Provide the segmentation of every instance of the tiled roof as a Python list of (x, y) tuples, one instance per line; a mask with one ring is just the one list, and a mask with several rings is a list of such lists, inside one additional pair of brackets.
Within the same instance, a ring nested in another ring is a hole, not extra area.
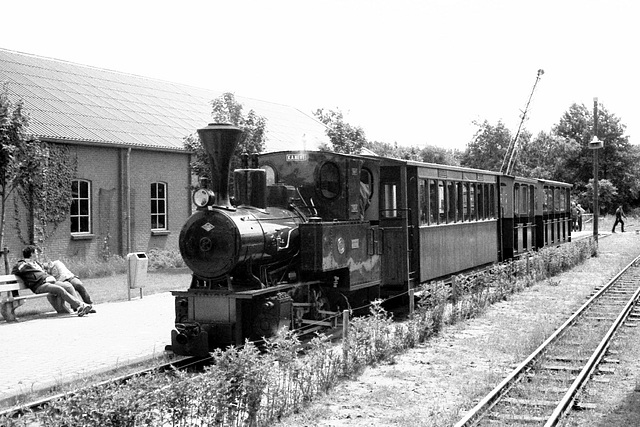
[[(63, 61), (0, 49), (0, 84), (7, 81), (10, 96), (22, 99), (30, 116), (29, 132), (42, 139), (46, 139), (182, 150), (184, 137), (211, 122), (211, 101), (223, 93), (219, 92), (71, 63)], [(236, 96), (236, 100), (242, 104), (246, 113), (251, 109), (267, 119), (266, 151), (279, 151), (295, 149), (315, 149), (322, 143), (328, 143), (324, 125), (311, 116), (289, 106)]]

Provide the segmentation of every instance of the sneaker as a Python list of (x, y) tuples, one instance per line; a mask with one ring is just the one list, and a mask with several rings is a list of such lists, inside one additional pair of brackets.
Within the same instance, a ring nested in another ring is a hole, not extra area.
[(94, 309), (92, 309), (88, 312), (91, 314), (92, 313), (96, 313), (96, 310)]
[(81, 317), (90, 312), (92, 308), (92, 306), (88, 304), (84, 304), (78, 308), (77, 313), (78, 316)]

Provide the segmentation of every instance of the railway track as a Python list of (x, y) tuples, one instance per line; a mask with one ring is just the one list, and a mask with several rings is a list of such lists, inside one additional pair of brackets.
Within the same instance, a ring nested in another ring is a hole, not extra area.
[(575, 407), (583, 404), (578, 401), (579, 392), (595, 374), (605, 374), (612, 371), (607, 365), (616, 362), (608, 357), (607, 349), (618, 328), (628, 319), (640, 295), (640, 257), (637, 257), (604, 286), (600, 289), (556, 331), (506, 378), (461, 419), (455, 427), (505, 425), (513, 426), (526, 425), (554, 426)]

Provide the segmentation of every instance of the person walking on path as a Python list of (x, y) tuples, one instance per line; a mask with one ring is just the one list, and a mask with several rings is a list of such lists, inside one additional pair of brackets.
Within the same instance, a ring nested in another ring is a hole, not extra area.
[(23, 279), (27, 287), (36, 294), (51, 293), (69, 304), (73, 310), (77, 312), (78, 316), (83, 316), (91, 311), (92, 306), (81, 301), (73, 287), (70, 283), (57, 281), (53, 276), (49, 275), (38, 261), (38, 251), (36, 247), (32, 245), (28, 245), (22, 251), (24, 259), (18, 261), (12, 270), (13, 274)]
[(578, 210), (576, 206), (576, 203), (572, 201), (571, 204), (571, 209), (570, 214), (571, 212), (571, 218), (572, 230), (573, 232), (577, 231), (577, 222)]
[(577, 205), (578, 215), (577, 213), (578, 223), (578, 231), (582, 231), (582, 219), (583, 215), (586, 211), (580, 206), (582, 205), (578, 203)]
[(616, 233), (615, 229), (618, 223), (622, 224), (621, 225), (621, 232), (625, 233), (624, 232), (624, 221), (622, 220), (623, 216), (625, 219), (627, 218), (623, 211), (623, 208), (621, 204), (617, 209), (615, 213), (616, 218), (612, 229), (612, 233)]

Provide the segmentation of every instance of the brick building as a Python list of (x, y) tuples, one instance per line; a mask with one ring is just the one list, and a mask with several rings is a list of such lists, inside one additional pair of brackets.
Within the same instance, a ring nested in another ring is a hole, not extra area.
[[(192, 210), (189, 187), (193, 179), (189, 166), (191, 154), (183, 148), (183, 138), (211, 122), (211, 101), (223, 93), (219, 92), (0, 49), (0, 84), (6, 84), (13, 102), (21, 98), (30, 117), (29, 132), (43, 141), (67, 145), (77, 160), (77, 176), (73, 183), (74, 201), (69, 217), (44, 244), (48, 256), (93, 258), (107, 253), (120, 255), (157, 248), (177, 250), (180, 229)], [(317, 149), (321, 144), (329, 142), (324, 125), (311, 116), (289, 106), (240, 97), (236, 97), (246, 111), (252, 109), (267, 119), (266, 151)], [(11, 258), (17, 258), (23, 245), (17, 235), (14, 206), (21, 206), (9, 200), (6, 217), (5, 244), (9, 249)]]

